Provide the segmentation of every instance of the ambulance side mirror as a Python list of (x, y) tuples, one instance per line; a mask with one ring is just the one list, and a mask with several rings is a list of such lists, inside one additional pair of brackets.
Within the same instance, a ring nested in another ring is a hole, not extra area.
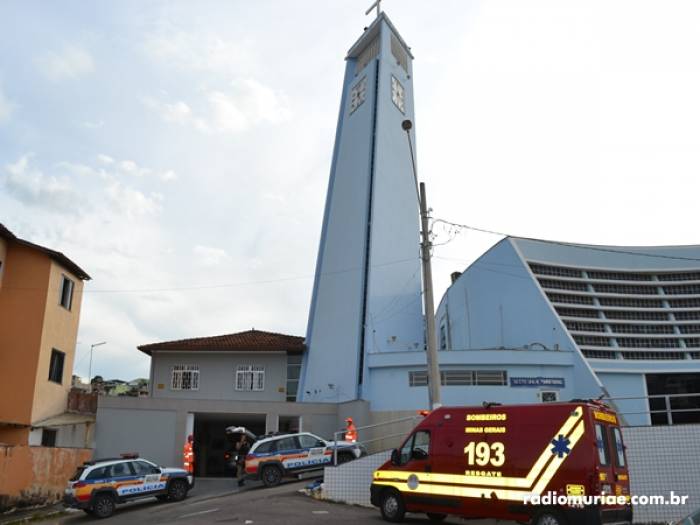
[(393, 449), (391, 453), (391, 463), (395, 465), (400, 465), (400, 453), (398, 449)]

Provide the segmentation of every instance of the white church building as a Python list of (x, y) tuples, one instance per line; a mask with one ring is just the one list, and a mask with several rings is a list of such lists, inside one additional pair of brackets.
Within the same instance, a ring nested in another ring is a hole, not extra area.
[[(443, 405), (479, 404), (485, 401), (507, 403), (542, 402), (580, 398), (612, 398), (627, 424), (664, 424), (700, 421), (700, 396), (685, 396), (700, 391), (700, 246), (630, 248), (574, 245), (506, 237), (455, 278), (436, 311)], [(381, 13), (348, 52), (307, 334), (297, 400), (305, 402), (338, 402), (366, 400), (372, 412), (424, 409), (428, 406), (426, 359), (420, 271), (418, 203), (407, 134), (401, 127), (402, 120), (414, 120), (412, 52), (385, 14)]]

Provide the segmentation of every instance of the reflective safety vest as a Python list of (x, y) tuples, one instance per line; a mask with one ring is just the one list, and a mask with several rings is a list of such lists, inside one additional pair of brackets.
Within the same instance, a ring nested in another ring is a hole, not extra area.
[(192, 443), (188, 440), (183, 447), (183, 467), (189, 474), (193, 474), (194, 470), (194, 455)]
[(357, 430), (353, 422), (348, 422), (347, 424), (347, 428), (345, 434), (345, 440), (347, 441), (356, 442), (357, 440)]

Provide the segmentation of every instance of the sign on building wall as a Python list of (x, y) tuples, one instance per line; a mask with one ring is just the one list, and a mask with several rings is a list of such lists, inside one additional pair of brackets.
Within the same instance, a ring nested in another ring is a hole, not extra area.
[(540, 387), (565, 388), (565, 379), (558, 377), (510, 377), (510, 387)]

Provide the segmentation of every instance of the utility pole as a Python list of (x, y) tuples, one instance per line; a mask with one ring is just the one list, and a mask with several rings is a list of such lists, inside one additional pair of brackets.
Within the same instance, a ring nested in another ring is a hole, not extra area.
[(417, 174), (410, 132), (412, 125), (411, 120), (404, 120), (401, 127), (406, 131), (409, 145), (413, 171), (418, 197), (421, 221), (421, 252), (423, 287), (423, 294), (426, 329), (426, 349), (428, 376), (428, 388), (430, 408), (435, 409), (441, 407), (440, 377), (435, 326), (435, 320), (431, 258), (431, 252), (432, 244), (430, 239), (429, 218), (425, 186), (424, 182), (418, 183)]

